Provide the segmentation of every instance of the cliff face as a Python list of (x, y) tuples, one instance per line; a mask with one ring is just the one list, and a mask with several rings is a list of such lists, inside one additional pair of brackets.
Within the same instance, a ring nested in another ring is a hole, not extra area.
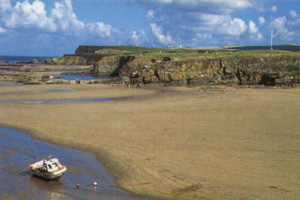
[(92, 68), (91, 73), (92, 75), (97, 76), (104, 74), (107, 75), (112, 75), (114, 71), (115, 72), (115, 76), (119, 75), (118, 72), (118, 67), (120, 68), (124, 67), (119, 64), (122, 63), (122, 57), (118, 56), (105, 56), (107, 57), (103, 57), (100, 61), (95, 62)]
[(59, 65), (86, 65), (87, 61), (84, 57), (79, 56), (67, 55), (62, 56), (64, 57), (53, 58), (53, 63)]
[[(66, 66), (85, 65), (85, 69), (76, 69), (73, 73), (88, 74), (96, 76), (108, 75), (114, 77), (120, 77), (120, 80), (128, 84), (141, 84), (162, 83), (166, 85), (203, 85), (214, 84), (237, 85), (257, 85), (257, 84), (270, 86), (279, 85), (293, 85), (300, 82), (300, 57), (297, 53), (289, 54), (261, 54), (261, 52), (245, 55), (255, 55), (242, 57), (243, 54), (234, 54), (230, 52), (217, 58), (218, 54), (212, 54), (215, 56), (204, 56), (200, 54), (189, 54), (189, 51), (176, 53), (156, 51), (158, 52), (143, 52), (140, 50), (130, 54), (123, 51), (121, 47), (115, 46), (110, 47), (104, 46), (79, 46), (76, 50), (75, 55), (65, 55), (61, 57), (40, 61), (34, 60), (28, 64), (41, 65), (59, 65)], [(162, 55), (173, 56), (171, 57), (163, 57)], [(130, 47), (131, 50), (138, 47)], [(175, 58), (175, 56), (181, 57), (181, 59)], [(91, 66), (89, 70), (87, 66)], [(195, 57), (188, 57), (191, 55)]]
[(94, 66), (92, 71), (96, 74), (95, 72), (100, 72), (122, 77), (127, 82), (131, 84), (137, 84), (160, 83), (182, 85), (220, 84), (233, 85), (250, 85), (259, 84), (266, 85), (291, 84), (300, 82), (300, 70), (298, 64), (299, 58), (285, 56), (285, 57), (258, 58), (256, 57), (234, 58), (208, 59), (185, 61), (175, 61), (168, 58), (162, 59), (162, 61), (153, 59), (143, 59), (139, 57), (129, 56), (113, 56), (111, 57), (107, 57), (97, 62)]
[(51, 64), (62, 65), (92, 65), (99, 61), (100, 60), (104, 57), (105, 57), (105, 55), (93, 54), (88, 54), (84, 55), (64, 55), (63, 57), (53, 58), (53, 63)]
[[(98, 51), (105, 49), (108, 49), (108, 46), (98, 46), (84, 45), (80, 45), (75, 51), (75, 55), (82, 55), (93, 54)], [(109, 46), (109, 49), (119, 49), (119, 47), (117, 46)]]

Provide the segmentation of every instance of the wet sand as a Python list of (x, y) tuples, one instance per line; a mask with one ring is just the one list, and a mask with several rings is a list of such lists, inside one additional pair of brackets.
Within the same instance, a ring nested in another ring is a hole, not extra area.
[[(115, 185), (111, 177), (107, 172), (104, 167), (100, 165), (96, 158), (91, 154), (81, 151), (36, 140), (27, 135), (22, 131), (0, 126), (0, 199), (53, 199), (76, 200), (86, 199), (119, 200), (152, 200), (149, 198), (136, 195), (120, 189)], [(48, 155), (59, 158), (63, 165), (67, 166), (67, 172), (65, 172), (59, 181), (46, 181), (32, 175), (27, 166), (42, 159), (47, 159)], [(95, 181), (99, 184), (96, 187), (92, 185)]]
[[(139, 89), (97, 85), (69, 85), (75, 91), (38, 93), (34, 94), (26, 93), (0, 95), (0, 101), (17, 100), (41, 100), (91, 98), (117, 98), (117, 100), (102, 102), (79, 102), (36, 104), (0, 103), (0, 119), (2, 124), (17, 127), (27, 131), (30, 135), (43, 140), (79, 149), (93, 153), (102, 164), (106, 166), (119, 186), (127, 190), (140, 194), (163, 198), (180, 199), (300, 199), (300, 162), (299, 158), (300, 146), (300, 114), (299, 89), (284, 90), (278, 89), (241, 89), (227, 88), (225, 93), (221, 91), (209, 91), (200, 93), (198, 89), (174, 88)], [(66, 85), (51, 85), (46, 86), (12, 86), (1, 88), (1, 93), (66, 88)]]

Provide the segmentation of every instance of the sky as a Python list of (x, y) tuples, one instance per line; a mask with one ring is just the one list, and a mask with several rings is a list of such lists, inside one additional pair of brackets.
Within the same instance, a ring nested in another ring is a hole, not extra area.
[(152, 47), (168, 47), (173, 46), (194, 47), (219, 46), (270, 45), (271, 30), (273, 30), (273, 44), (300, 44), (300, 2), (296, 0), (0, 0), (0, 55), (49, 56), (61, 56), (65, 54), (73, 54), (79, 45), (134, 45)]

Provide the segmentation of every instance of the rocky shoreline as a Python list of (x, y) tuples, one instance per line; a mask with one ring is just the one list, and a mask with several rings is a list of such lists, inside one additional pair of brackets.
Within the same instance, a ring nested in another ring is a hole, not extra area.
[(114, 81), (109, 82), (134, 86), (152, 85), (171, 86), (189, 86), (189, 87), (205, 85), (249, 86), (261, 86), (296, 87), (300, 82), (300, 57), (297, 53), (289, 54), (262, 54), (258, 53), (250, 56), (216, 56), (217, 53), (213, 54), (199, 52), (196, 58), (191, 58), (187, 57), (188, 53), (163, 54), (159, 54), (143, 52), (137, 54), (125, 52), (114, 54), (108, 51), (113, 47), (91, 46), (81, 46), (76, 50), (74, 55), (66, 55), (52, 59), (38, 60), (33, 60), (29, 62), (20, 62), (14, 63), (0, 62), (0, 80), (5, 81), (14, 81), (32, 83), (46, 83), (42, 79), (43, 75), (51, 74), (55, 73), (60, 74), (72, 74), (91, 75), (97, 77), (113, 77)]

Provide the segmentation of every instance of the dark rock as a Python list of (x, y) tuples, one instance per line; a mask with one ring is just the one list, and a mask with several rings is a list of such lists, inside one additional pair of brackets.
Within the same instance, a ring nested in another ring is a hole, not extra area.
[(162, 60), (165, 62), (167, 62), (171, 61), (171, 58), (170, 57), (166, 57)]
[(216, 84), (239, 85), (255, 85), (259, 84), (268, 86), (272, 86), (287, 82), (291, 82), (298, 83), (300, 80), (300, 74), (296, 64), (298, 59), (294, 57), (282, 56), (284, 57), (268, 57), (264, 58), (254, 57), (248, 57), (226, 58), (179, 61), (172, 62), (172, 60), (165, 62), (170, 59), (163, 59), (164, 62), (157, 62), (162, 58), (148, 58), (148, 60), (143, 59), (143, 57), (125, 56), (107, 56), (96, 62), (95, 62), (90, 72), (94, 75), (97, 75), (105, 73), (115, 77), (127, 77), (130, 83), (142, 84), (157, 83), (163, 83), (166, 85), (201, 85)]
[(119, 76), (123, 74), (128, 74), (128, 73), (130, 69), (127, 67), (125, 66), (130, 62), (131, 62), (136, 58), (133, 56), (121, 56), (120, 58), (118, 67), (109, 75), (113, 77)]
[(278, 73), (268, 73), (270, 74), (264, 73), (262, 76), (261, 81), (257, 84), (263, 85), (261, 84), (268, 86), (275, 86), (276, 84), (276, 79), (278, 79), (280, 77)]

